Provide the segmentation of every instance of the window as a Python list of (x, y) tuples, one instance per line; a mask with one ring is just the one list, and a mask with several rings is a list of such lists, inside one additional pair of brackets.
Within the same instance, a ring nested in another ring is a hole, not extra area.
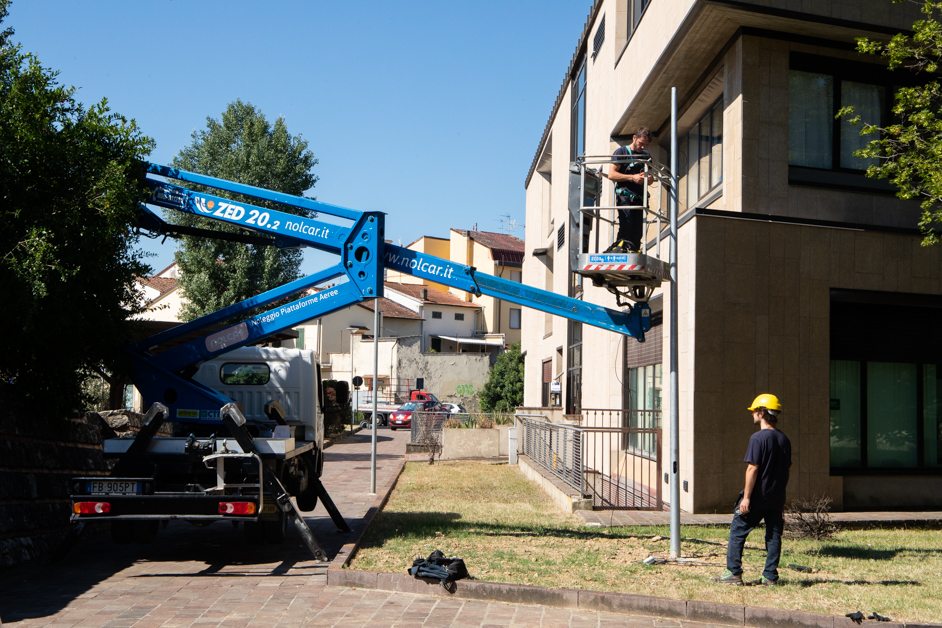
[(552, 360), (549, 359), (542, 362), (541, 404), (541, 407), (550, 407), (550, 388), (552, 380)]
[(270, 370), (267, 364), (261, 363), (225, 363), (220, 368), (220, 379), (224, 384), (231, 385), (263, 385), (269, 382), (270, 376)]
[(890, 120), (893, 95), (898, 81), (911, 82), (911, 78), (900, 72), (892, 73), (880, 66), (792, 52), (790, 59), (789, 82), (789, 141), (788, 154), (791, 180), (813, 180), (814, 174), (803, 169), (839, 171), (858, 175), (877, 160), (854, 157), (853, 152), (865, 147), (876, 135), (860, 136), (861, 126), (853, 126), (845, 118), (835, 119), (836, 112), (843, 106), (853, 106), (864, 122), (884, 125)]
[(649, 5), (651, 0), (628, 0), (629, 4), (628, 19), (628, 29), (629, 35), (633, 33), (637, 27), (645, 11)]
[(454, 319), (457, 321), (463, 321), (464, 319), (464, 313), (455, 313), (454, 315)]
[(518, 283), (522, 283), (522, 271), (513, 271), (513, 269), (510, 273), (510, 280)]
[(510, 308), (510, 329), (521, 329), (521, 309)]
[(593, 49), (592, 58), (595, 59), (600, 50), (605, 39), (605, 16), (603, 15), (599, 23), (593, 42)]
[(568, 323), (569, 331), (568, 364), (566, 373), (567, 385), (566, 394), (567, 398), (566, 409), (566, 414), (581, 414), (581, 391), (582, 379), (581, 375), (582, 365), (582, 324), (571, 320)]
[(942, 425), (940, 412), (942, 364), (928, 364), (831, 360), (830, 427), (831, 469), (887, 469), (942, 468)]
[(576, 157), (585, 154), (586, 95), (585, 91), (586, 83), (586, 72), (585, 59), (583, 58), (579, 63), (578, 69), (574, 75), (571, 88), (572, 96), (571, 127), (571, 153), (570, 160), (574, 161)]
[[(830, 321), (830, 466), (832, 474), (873, 473), (921, 473), (942, 471), (942, 357), (942, 331), (937, 324), (942, 311), (942, 299), (936, 296), (844, 290), (832, 290)], [(872, 331), (884, 320), (890, 306), (896, 323), (891, 333), (876, 334)]]
[[(624, 419), (627, 427), (636, 428), (661, 428), (662, 392), (662, 365), (661, 363), (628, 369), (629, 401), (629, 407)], [(623, 442), (623, 448), (639, 450), (646, 454), (654, 454), (658, 444), (654, 434), (630, 434)]]
[(442, 312), (440, 311), (432, 311), (432, 318), (435, 319), (442, 319)]
[(686, 208), (694, 208), (698, 201), (716, 189), (722, 182), (723, 107), (721, 98), (690, 130), (688, 134), (679, 142), (680, 150), (686, 152), (686, 168), (684, 182), (681, 184), (686, 186)]

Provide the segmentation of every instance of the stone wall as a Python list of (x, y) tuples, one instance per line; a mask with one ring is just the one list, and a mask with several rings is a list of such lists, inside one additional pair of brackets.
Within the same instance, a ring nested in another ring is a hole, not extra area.
[(40, 414), (15, 416), (5, 408), (0, 415), (0, 568), (45, 557), (58, 547), (70, 529), (69, 481), (71, 477), (83, 475), (102, 475), (106, 473), (101, 446), (102, 438), (95, 414), (90, 419), (70, 420), (44, 417)]

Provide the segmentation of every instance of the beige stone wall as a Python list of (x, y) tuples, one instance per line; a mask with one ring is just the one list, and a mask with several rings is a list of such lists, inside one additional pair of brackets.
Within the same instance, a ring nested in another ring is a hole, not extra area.
[(681, 231), (696, 231), (695, 332), (696, 367), (692, 374), (696, 438), (693, 449), (696, 495), (693, 507), (696, 512), (727, 511), (743, 485), (745, 467), (742, 460), (748, 440), (755, 429), (746, 409), (757, 393), (770, 392), (779, 396), (785, 408), (779, 425), (793, 443), (793, 464), (787, 499), (829, 494), (838, 509), (842, 508), (843, 478), (829, 476), (829, 442), (830, 288), (942, 294), (942, 250), (921, 247), (919, 237), (698, 216)]

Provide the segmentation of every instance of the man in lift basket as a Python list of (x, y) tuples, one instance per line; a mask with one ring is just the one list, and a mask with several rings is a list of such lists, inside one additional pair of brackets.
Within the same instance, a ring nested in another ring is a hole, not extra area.
[[(637, 162), (629, 160), (620, 160), (620, 163), (612, 163), (606, 176), (615, 184), (616, 206), (643, 206), (644, 182), (644, 162)], [(644, 212), (640, 207), (633, 209), (617, 209), (618, 229), (614, 244), (605, 251), (605, 253), (627, 253), (640, 251), (643, 234)], [(620, 147), (614, 151), (613, 157), (650, 156), (646, 149), (652, 138), (650, 130), (643, 126), (638, 129), (629, 145)], [(648, 178), (649, 185), (655, 180), (649, 173)]]

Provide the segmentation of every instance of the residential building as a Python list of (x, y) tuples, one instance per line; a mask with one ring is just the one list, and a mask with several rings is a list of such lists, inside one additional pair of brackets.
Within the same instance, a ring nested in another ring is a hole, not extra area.
[[(902, 71), (888, 72), (883, 61), (855, 52), (856, 37), (888, 38), (921, 18), (917, 5), (873, 0), (796, 3), (783, 0), (595, 0), (557, 97), (526, 178), (526, 254), (523, 282), (614, 308), (614, 298), (601, 287), (580, 284), (569, 270), (578, 227), (570, 218), (571, 164), (578, 155), (609, 155), (644, 124), (655, 134), (649, 152), (661, 164), (670, 164), (671, 87), (677, 87), (679, 188), (678, 317), (681, 509), (690, 512), (729, 511), (743, 485), (745, 447), (755, 428), (746, 408), (758, 393), (773, 392), (786, 407), (779, 424), (793, 445), (788, 499), (828, 496), (836, 509), (938, 508), (942, 503), (942, 419), (940, 415), (942, 335), (937, 322), (942, 302), (942, 248), (921, 246), (917, 204), (897, 199), (887, 183), (865, 177), (867, 162), (852, 154), (867, 141), (855, 127), (834, 118), (841, 105), (853, 104), (865, 120), (888, 122), (895, 87), (914, 81)], [(590, 407), (669, 414), (669, 294), (666, 283), (651, 302), (657, 320), (645, 343), (531, 310), (523, 311), (523, 348), (526, 353), (526, 404), (558, 419), (578, 421)], [(659, 453), (667, 461), (669, 448), (666, 428)], [(611, 226), (601, 226), (597, 235), (611, 243)], [(600, 197), (611, 199), (611, 183), (604, 179)]]
[(178, 322), (184, 299), (178, 282), (179, 270), (175, 262), (153, 276), (145, 277), (136, 277), (137, 284), (147, 305), (147, 310), (135, 318), (142, 320), (173, 322)]
[[(513, 235), (480, 231), (475, 228), (471, 230), (451, 229), (449, 239), (424, 236), (407, 246), (411, 250), (447, 259), (456, 263), (475, 267), (480, 272), (518, 282), (522, 282), (522, 266), (524, 255), (524, 242)], [(479, 306), (479, 310), (474, 321), (474, 331), (480, 335), (503, 334), (503, 344), (508, 345), (521, 340), (522, 307), (491, 296), (484, 295), (478, 296), (455, 288), (451, 288), (431, 281), (395, 271), (387, 271), (387, 280), (404, 284), (419, 284), (451, 293)]]

